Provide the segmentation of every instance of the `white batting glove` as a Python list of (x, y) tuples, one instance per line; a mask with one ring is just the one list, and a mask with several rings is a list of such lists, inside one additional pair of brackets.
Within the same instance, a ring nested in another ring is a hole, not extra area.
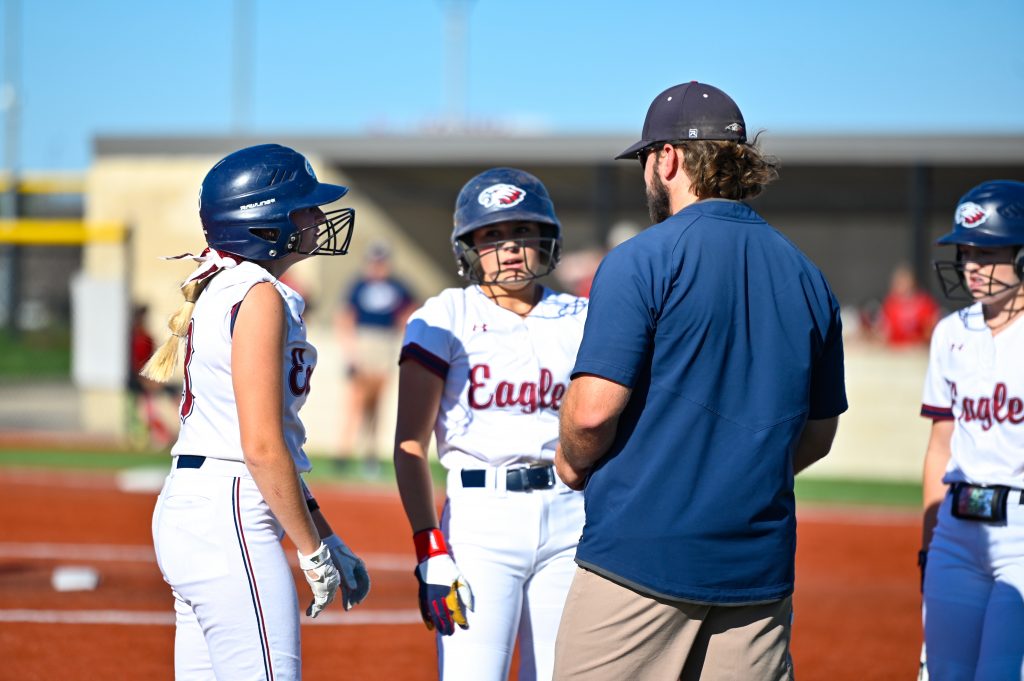
[(453, 635), (456, 623), (462, 629), (469, 629), (467, 611), (475, 610), (475, 600), (471, 587), (459, 570), (450, 554), (442, 533), (435, 527), (414, 534), (414, 541), (419, 562), (415, 571), (419, 584), (419, 604), (422, 618), (428, 629), (435, 630), (446, 636)]
[(341, 581), (341, 576), (332, 559), (330, 549), (322, 541), (320, 545), (312, 554), (307, 556), (298, 551), (298, 563), (313, 593), (313, 600), (306, 611), (307, 615), (314, 618), (333, 601)]
[(370, 590), (370, 579), (364, 561), (354, 554), (337, 535), (333, 534), (323, 538), (323, 542), (329, 549), (333, 561), (341, 575), (342, 605), (346, 611), (359, 604), (365, 599)]

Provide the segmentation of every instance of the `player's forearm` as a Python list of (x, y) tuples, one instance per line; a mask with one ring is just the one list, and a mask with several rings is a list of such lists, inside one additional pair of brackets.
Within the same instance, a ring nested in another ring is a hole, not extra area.
[(923, 514), (922, 531), (922, 548), (928, 549), (938, 516), (938, 510), (947, 492), (948, 487), (942, 480), (951, 457), (951, 441), (954, 428), (954, 421), (933, 421), (923, 469), (922, 484)]
[(421, 443), (411, 440), (398, 442), (395, 449), (394, 459), (396, 478), (403, 506), (413, 532), (438, 526), (437, 512), (435, 507), (433, 482), (429, 467), (426, 449)]
[(279, 449), (271, 447), (261, 448), (252, 448), (246, 451), (245, 463), (256, 485), (288, 537), (303, 554), (310, 554), (320, 545), (320, 536), (309, 513), (292, 458), (282, 442)]

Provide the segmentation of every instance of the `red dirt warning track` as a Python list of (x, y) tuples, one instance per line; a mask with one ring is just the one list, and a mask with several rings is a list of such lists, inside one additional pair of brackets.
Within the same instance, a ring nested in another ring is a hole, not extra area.
[[(150, 518), (156, 494), (120, 492), (108, 474), (0, 470), (0, 660), (0, 679), (48, 680), (80, 681), (98, 679), (172, 679), (173, 623), (170, 595), (150, 554)], [(797, 677), (802, 681), (903, 681), (914, 676), (920, 644), (920, 604), (915, 556), (919, 539), (917, 513), (802, 508), (800, 514), (793, 651)], [(302, 627), (304, 678), (308, 681), (347, 679), (429, 680), (436, 678), (433, 639), (416, 619), (416, 586), (409, 533), (397, 494), (389, 490), (367, 490), (321, 484), (313, 489), (332, 524), (368, 562), (374, 586), (366, 602), (348, 614), (329, 608), (327, 622)], [(101, 581), (96, 591), (58, 593), (49, 586), (52, 570), (59, 565), (90, 565), (100, 571)]]

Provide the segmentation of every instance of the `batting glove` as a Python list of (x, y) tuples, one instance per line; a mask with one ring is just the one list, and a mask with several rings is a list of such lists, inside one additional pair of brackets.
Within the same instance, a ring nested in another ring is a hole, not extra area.
[(436, 527), (416, 533), (414, 537), (418, 562), (415, 574), (419, 582), (419, 605), (424, 622), (428, 629), (437, 631), (446, 636), (453, 634), (455, 623), (464, 630), (469, 628), (466, 612), (474, 610), (474, 597), (470, 586), (459, 570), (451, 556), (442, 533)]
[(332, 602), (339, 587), (341, 580), (339, 572), (331, 558), (331, 551), (322, 541), (317, 550), (307, 556), (298, 551), (298, 563), (313, 593), (313, 600), (305, 613), (313, 619)]
[(341, 587), (343, 608), (347, 611), (364, 600), (369, 592), (370, 588), (370, 579), (364, 561), (354, 554), (340, 538), (332, 534), (323, 538), (323, 543), (329, 548), (332, 560), (340, 573), (342, 581)]

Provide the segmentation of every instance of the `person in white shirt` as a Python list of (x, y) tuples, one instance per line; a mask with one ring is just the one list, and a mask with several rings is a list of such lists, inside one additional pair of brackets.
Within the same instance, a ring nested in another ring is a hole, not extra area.
[(952, 231), (938, 241), (956, 247), (956, 260), (935, 263), (947, 297), (971, 303), (940, 321), (933, 335), (921, 415), (933, 420), (923, 473), (923, 547), (918, 560), (922, 569), (927, 676), (932, 680), (1024, 680), (1024, 348), (1024, 182), (986, 181), (967, 192), (957, 204)]
[(298, 563), (314, 595), (306, 613), (315, 618), (338, 594), (346, 610), (364, 599), (370, 587), (365, 566), (333, 532), (299, 475), (311, 469), (304, 447), (305, 430), (298, 414), (308, 394), (317, 354), (306, 338), (303, 297), (279, 280), (288, 268), (312, 255), (346, 254), (355, 216), (349, 207), (325, 213), (320, 207), (345, 196), (346, 187), (319, 183), (307, 159), (290, 148), (269, 144), (241, 149), (220, 160), (203, 179), (200, 197), (200, 217), (208, 246), (196, 259), (200, 264), (181, 287), (186, 300), (169, 322), (172, 335), (142, 370), (152, 380), (166, 381), (177, 366), (179, 342), (184, 341), (184, 383), (180, 408), (181, 432), (171, 451), (174, 462), (155, 506), (152, 529), (159, 568), (172, 591), (176, 616), (175, 677), (179, 680), (259, 678), (297, 680), (301, 678), (298, 596), (281, 540), (285, 534), (298, 549)]
[[(586, 299), (549, 290), (536, 280), (555, 269), (561, 247), (561, 228), (545, 186), (528, 172), (496, 167), (471, 179), (458, 194), (451, 241), (460, 275), (470, 281), (469, 287), (444, 290), (411, 315), (406, 327), (400, 361), (399, 403), (394, 457), (398, 486), (415, 538), (421, 609), (426, 624), (437, 632), (439, 676), (442, 680), (505, 681), (517, 638), (520, 646), (520, 679), (551, 679), (554, 644), (563, 604), (575, 569), (574, 556), (583, 523), (583, 497), (560, 482), (551, 467), (558, 439), (559, 410), (582, 335), (587, 309)], [(447, 499), (439, 523), (427, 459), (431, 434), (436, 435), (439, 458), (447, 473)]]

